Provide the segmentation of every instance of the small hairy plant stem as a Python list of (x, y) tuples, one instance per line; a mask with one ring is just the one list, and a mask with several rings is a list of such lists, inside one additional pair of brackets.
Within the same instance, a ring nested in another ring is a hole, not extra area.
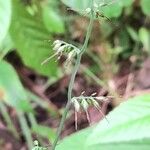
[(93, 11), (91, 11), (90, 21), (87, 31), (86, 37), (82, 48), (81, 47), (81, 51), (78, 55), (76, 60), (75, 65), (73, 69), (73, 73), (72, 73), (69, 85), (68, 92), (68, 99), (64, 112), (62, 116), (62, 118), (60, 122), (60, 124), (57, 131), (57, 135), (55, 140), (52, 146), (52, 150), (55, 150), (57, 144), (62, 130), (64, 125), (64, 123), (66, 119), (66, 117), (71, 105), (72, 93), (74, 83), (76, 75), (78, 71), (80, 65), (81, 59), (83, 54), (87, 48), (90, 37), (92, 30), (94, 19)]

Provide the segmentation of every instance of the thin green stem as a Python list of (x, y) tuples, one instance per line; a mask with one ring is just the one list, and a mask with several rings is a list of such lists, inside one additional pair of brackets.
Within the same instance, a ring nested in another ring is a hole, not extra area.
[(18, 133), (13, 124), (8, 112), (6, 107), (1, 101), (0, 106), (0, 108), (2, 115), (4, 118), (8, 126), (8, 128), (11, 132), (12, 130), (12, 132), (17, 139), (19, 138), (19, 137)]
[(28, 116), (29, 120), (31, 124), (31, 127), (33, 127), (37, 125), (37, 122), (34, 115), (31, 113), (29, 113)]
[(92, 30), (94, 19), (93, 11), (91, 11), (91, 13), (90, 22), (88, 27), (86, 36), (85, 41), (82, 48), (80, 53), (78, 55), (76, 60), (75, 65), (73, 69), (73, 73), (72, 73), (69, 85), (68, 92), (68, 99), (64, 112), (62, 116), (62, 118), (60, 122), (60, 124), (57, 131), (57, 135), (55, 140), (52, 146), (52, 150), (55, 150), (57, 144), (62, 130), (64, 126), (64, 123), (66, 119), (67, 114), (69, 110), (71, 104), (72, 94), (73, 87), (76, 75), (80, 65), (81, 59), (83, 54), (87, 48), (90, 37)]
[(32, 136), (30, 130), (30, 128), (29, 128), (26, 120), (23, 113), (19, 111), (17, 111), (18, 117), (20, 124), (23, 134), (24, 135), (27, 142), (28, 148), (31, 149), (32, 149), (33, 146), (32, 141), (33, 143)]

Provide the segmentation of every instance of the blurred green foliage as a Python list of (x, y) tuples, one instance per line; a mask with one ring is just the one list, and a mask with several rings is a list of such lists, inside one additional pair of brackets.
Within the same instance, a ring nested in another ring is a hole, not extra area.
[(0, 63), (0, 74), (1, 72), (0, 81), (0, 91), (1, 89), (3, 91), (3, 95), (2, 99), (9, 105), (15, 108), (15, 109), (24, 111), (28, 112), (32, 111), (32, 108), (27, 98), (26, 94), (14, 69), (9, 63), (2, 61)]
[[(49, 140), (53, 141), (55, 137), (55, 132), (50, 128), (40, 125), (38, 125), (35, 119), (34, 114), (32, 103), (29, 99), (25, 89), (23, 87), (18, 76), (15, 71), (13, 67), (8, 63), (4, 61), (0, 61), (0, 106), (2, 115), (4, 118), (6, 122), (8, 127), (17, 138), (19, 136), (14, 126), (13, 125), (11, 118), (9, 117), (9, 113), (7, 113), (7, 109), (5, 105), (2, 103), (4, 103), (14, 108), (16, 111), (22, 130), (27, 142), (29, 148), (32, 148), (32, 140), (31, 133), (34, 133), (43, 137), (49, 138)], [(25, 114), (29, 116), (31, 125), (32, 125), (30, 130), (27, 122), (27, 121), (24, 115), (26, 115)], [(39, 106), (38, 101), (34, 104), (38, 104)]]
[[(15, 44), (16, 48), (22, 59), (25, 64), (26, 65), (32, 68), (37, 72), (41, 74), (49, 76), (52, 75), (56, 76), (57, 75), (57, 71), (55, 68), (57, 67), (57, 63), (53, 61), (49, 62), (48, 64), (43, 67), (41, 63), (45, 58), (51, 54), (52, 54), (51, 47), (51, 43), (53, 42), (48, 43), (48, 40), (52, 40), (52, 33), (49, 32), (46, 27), (50, 25), (51, 25), (52, 32), (61, 32), (59, 31), (60, 25), (57, 21), (61, 22), (62, 25), (64, 23), (60, 20), (58, 19), (55, 23), (57, 24), (54, 24), (54, 18), (50, 18), (55, 16), (54, 15), (58, 18), (56, 12), (52, 10), (53, 14), (51, 15), (45, 15), (45, 11), (51, 10), (50, 6), (48, 10), (47, 10), (46, 5), (47, 4), (42, 4), (45, 6), (41, 6), (37, 4), (30, 4), (32, 5), (30, 6), (26, 6), (24, 3), (19, 0), (14, 0), (12, 9), (13, 11), (12, 18), (12, 22), (10, 28), (10, 32), (12, 39)], [(36, 10), (34, 15), (32, 15), (27, 11), (27, 7), (30, 7), (33, 5), (35, 5)]]
[[(54, 60), (51, 61), (47, 64), (44, 67), (40, 65), (43, 60), (47, 57), (52, 54), (51, 47), (52, 42), (48, 43), (48, 41), (53, 41), (53, 37), (57, 34), (61, 34), (61, 35), (65, 33), (65, 26), (64, 21), (60, 13), (60, 1), (55, 1), (53, 2), (44, 0), (39, 2), (38, 0), (32, 1), (34, 0), (27, 1), (15, 0), (13, 1), (9, 0), (1, 1), (0, 14), (1, 21), (0, 26), (0, 35), (1, 33), (0, 42), (0, 47), (1, 57), (7, 53), (11, 48), (16, 49), (21, 57), (24, 64), (35, 70), (37, 72), (43, 75), (50, 76), (59, 76), (60, 69), (59, 68)], [(99, 8), (101, 13), (110, 18), (120, 17), (124, 10), (124, 8), (132, 8), (132, 6), (135, 1), (131, 0), (119, 0), (114, 1), (110, 0), (97, 0), (94, 2), (101, 6), (104, 3), (109, 4)], [(75, 0), (70, 1), (66, 0), (62, 0), (63, 4), (64, 3), (73, 9), (79, 11), (84, 11), (88, 7), (92, 0), (81, 0), (83, 1)], [(140, 3), (142, 10), (145, 15), (150, 15), (150, 6), (148, 0), (141, 0)], [(120, 36), (121, 36), (120, 40), (125, 39), (125, 41), (120, 41), (120, 43), (128, 42), (123, 45), (119, 45), (123, 47), (121, 48), (127, 47), (129, 43), (127, 40), (129, 38), (126, 31), (122, 31)], [(146, 40), (149, 41), (146, 34), (149, 34), (149, 31), (145, 30), (147, 33), (142, 34), (142, 44), (144, 41), (144, 46), (147, 50), (149, 44), (146, 44)], [(8, 47), (4, 49), (4, 44), (8, 39), (4, 37), (8, 37), (12, 40), (7, 43)], [(108, 26), (108, 30), (112, 28), (111, 26), (105, 24), (104, 27)], [(128, 29), (129, 33), (131, 33), (130, 31), (135, 29)], [(109, 35), (114, 31), (111, 29)], [(132, 39), (134, 34), (130, 34)], [(108, 33), (104, 32), (104, 36)]]
[(150, 5), (149, 0), (141, 0), (140, 3), (141, 1), (141, 6), (143, 11), (145, 14), (146, 15), (150, 16)]
[(5, 37), (8, 32), (10, 24), (11, 18), (11, 11), (12, 13), (11, 8), (11, 0), (7, 0), (5, 1), (0, 1), (0, 21), (1, 19), (0, 24), (0, 45), (1, 45), (3, 40), (4, 40)]
[[(3, 60), (12, 49), (18, 53), (24, 65), (32, 69), (37, 73), (49, 77), (53, 77), (57, 80), (60, 73), (61, 67), (56, 63), (54, 59), (42, 67), (40, 63), (53, 53), (51, 45), (53, 41), (56, 37), (65, 37), (64, 35), (69, 34), (71, 26), (70, 16), (75, 18), (77, 14), (66, 15), (63, 8), (70, 7), (81, 14), (89, 7), (91, 0), (63, 0), (59, 1), (45, 0), (1, 0), (0, 3), (0, 96), (1, 104), (0, 102), (2, 116), (4, 117), (11, 131), (16, 134), (13, 124), (6, 107), (8, 105), (12, 107), (16, 110), (23, 133), (28, 143), (28, 147), (32, 148), (32, 133), (38, 134), (42, 137), (49, 138), (52, 142), (55, 137), (55, 132), (50, 128), (38, 124), (34, 117), (33, 104), (39, 105), (45, 109), (48, 109), (47, 104), (42, 102), (32, 95), (28, 96), (26, 91), (21, 83), (16, 71), (12, 65)], [(150, 33), (148, 20), (150, 15), (150, 4), (149, 0), (117, 0), (112, 3), (112, 0), (94, 0), (98, 5), (102, 5), (104, 3), (109, 4), (104, 7), (99, 8), (100, 12), (105, 16), (111, 19), (112, 23), (100, 20), (101, 25), (100, 26), (101, 33), (99, 42), (103, 42), (106, 52), (96, 55), (88, 54), (94, 61), (96, 63), (88, 68), (96, 74), (101, 68), (101, 73), (106, 77), (105, 72), (112, 74), (116, 73), (119, 68), (117, 62), (119, 57), (126, 59), (136, 55), (136, 57), (140, 57), (142, 52), (150, 53)], [(99, 149), (99, 147), (110, 149), (123, 149), (124, 144), (129, 148), (133, 147), (139, 149), (147, 150), (147, 144), (150, 143), (146, 140), (143, 142), (142, 138), (149, 138), (148, 132), (149, 110), (149, 95), (144, 95), (146, 96), (136, 98), (132, 101), (123, 104), (108, 116), (110, 119), (110, 125), (104, 121), (94, 129), (90, 128), (74, 135), (65, 140), (58, 147), (58, 149), (78, 149), (89, 148), (94, 150)], [(30, 118), (31, 128), (28, 125), (25, 113), (27, 114), (27, 118)], [(86, 145), (85, 137), (89, 136), (88, 141)], [(141, 129), (137, 135), (136, 133), (139, 127)], [(128, 132), (128, 138), (123, 134)], [(134, 8), (137, 4), (138, 11)], [(118, 141), (118, 147), (114, 144)], [(107, 70), (106, 64), (110, 65)], [(130, 139), (134, 143), (129, 143)], [(70, 42), (73, 39), (69, 38)], [(114, 136), (115, 134), (115, 138), (110, 138)], [(130, 129), (128, 128), (130, 123)], [(137, 22), (132, 22), (132, 20)]]

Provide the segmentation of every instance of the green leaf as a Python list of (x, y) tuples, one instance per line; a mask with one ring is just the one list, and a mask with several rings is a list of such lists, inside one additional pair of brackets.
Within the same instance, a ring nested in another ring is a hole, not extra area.
[(81, 0), (83, 1), (79, 0), (62, 0), (63, 3), (68, 6), (74, 9), (75, 10), (80, 10), (80, 11), (84, 10), (90, 6), (91, 2), (91, 0)]
[(107, 1), (109, 0), (105, 0), (106, 2), (107, 4), (108, 2), (108, 6), (107, 6), (100, 8), (100, 12), (101, 12), (105, 15), (110, 18), (117, 17), (119, 17), (121, 15), (123, 8), (124, 7), (128, 7), (132, 4), (133, 0), (117, 0), (119, 1), (116, 0), (116, 2), (114, 1), (115, 2), (109, 5), (110, 1), (111, 0)]
[(133, 41), (134, 40), (136, 42), (140, 41), (139, 40), (139, 37), (137, 32), (135, 32), (137, 31), (132, 28), (133, 27), (127, 26), (127, 30)]
[(11, 38), (9, 34), (7, 35), (6, 36), (3, 41), (2, 45), (0, 47), (0, 59), (4, 58), (6, 54), (12, 50), (13, 50), (14, 46), (14, 45)]
[(134, 1), (135, 0), (119, 0), (117, 1), (121, 6), (126, 7), (127, 7), (131, 6)]
[(107, 116), (108, 121), (109, 119), (109, 124), (104, 120), (95, 126), (88, 128), (77, 133), (65, 139), (57, 146), (57, 150), (69, 150), (71, 147), (71, 150), (77, 150), (75, 149), (82, 150), (128, 150), (149, 150), (150, 144), (150, 135), (148, 131), (150, 130), (150, 96), (148, 93), (147, 95), (139, 96), (128, 100), (128, 101), (124, 102), (114, 110), (108, 115)]
[[(105, 15), (110, 18), (115, 17), (119, 17), (121, 15), (123, 7), (126, 7), (131, 5), (133, 1), (134, 0), (120, 0), (113, 3), (113, 0), (96, 0), (95, 3), (99, 4), (97, 5), (103, 4), (103, 2), (107, 4), (108, 4), (108, 5), (104, 7), (100, 7), (99, 9), (100, 13), (104, 14)], [(90, 7), (91, 1), (93, 0), (81, 0), (83, 1), (79, 0), (62, 0), (63, 3), (72, 8), (75, 10), (79, 11), (83, 11), (87, 8)]]
[(52, 143), (55, 139), (56, 135), (54, 131), (50, 128), (42, 125), (36, 125), (32, 127), (33, 132), (45, 138), (48, 138)]
[(48, 56), (52, 55), (52, 47), (51, 49), (52, 42), (48, 44), (48, 40), (52, 40), (50, 33), (46, 30), (42, 20), (41, 11), (42, 11), (39, 7), (38, 13), (37, 11), (33, 17), (27, 10), (25, 5), (23, 1), (17, 0), (13, 0), (13, 14), (11, 27), (10, 31), (12, 39), (17, 49), (17, 50), (21, 57), (24, 63), (29, 67), (33, 69), (37, 72), (43, 75), (51, 76), (52, 75), (56, 76), (58, 72), (57, 65), (57, 63), (53, 60), (50, 61), (50, 62), (43, 66), (41, 64)]
[(17, 109), (17, 110), (26, 111), (32, 111), (32, 108), (29, 102), (27, 99), (25, 92), (19, 79), (17, 74), (16, 73), (14, 69), (9, 63), (2, 61), (0, 61), (0, 93), (4, 93), (2, 94), (0, 94), (0, 99), (3, 100), (9, 105)]
[(148, 0), (141, 0), (141, 4), (142, 10), (144, 13), (146, 15), (150, 16), (150, 1)]
[(120, 1), (118, 2), (117, 0), (117, 2), (107, 6), (100, 8), (100, 12), (106, 16), (110, 18), (117, 17), (119, 17), (121, 15), (122, 11), (122, 5), (120, 5)]
[(90, 134), (94, 128), (92, 127), (85, 129), (70, 136), (66, 138), (62, 141), (61, 142), (56, 148), (56, 150), (93, 150), (91, 149), (85, 149), (85, 141)]
[(53, 9), (47, 6), (45, 7), (43, 7), (43, 13), (42, 11), (43, 17), (42, 16), (43, 20), (43, 21), (47, 30), (52, 33), (64, 33), (65, 31), (64, 23), (62, 19), (58, 13)]
[(140, 40), (142, 43), (145, 50), (150, 52), (150, 32), (145, 28), (140, 28), (139, 32), (139, 36)]
[(11, 0), (1, 0), (0, 3), (0, 44), (1, 46), (2, 42), (6, 35), (8, 31), (10, 25), (11, 15)]

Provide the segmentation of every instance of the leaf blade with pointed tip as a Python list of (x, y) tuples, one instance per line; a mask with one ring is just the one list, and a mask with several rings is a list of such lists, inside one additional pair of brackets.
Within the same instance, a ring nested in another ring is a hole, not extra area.
[(9, 63), (2, 61), (0, 61), (0, 91), (3, 91), (3, 95), (0, 98), (2, 100), (3, 100), (9, 105), (17, 109), (18, 110), (29, 112), (30, 111), (31, 113), (32, 109), (32, 108), (28, 100), (27, 101), (27, 97), (20, 81), (17, 74), (16, 73), (14, 69)]
[(47, 76), (57, 76), (59, 71), (60, 71), (58, 67), (57, 68), (57, 64), (53, 59), (43, 66), (41, 64), (48, 56), (52, 55), (53, 51), (52, 50), (52, 42), (47, 42), (52, 39), (51, 35), (46, 29), (42, 20), (41, 9), (33, 16), (28, 12), (25, 4), (21, 1), (17, 0), (13, 0), (13, 10), (12, 21), (10, 29), (10, 33), (15, 46), (25, 65), (31, 68), (38, 73)]
[(10, 24), (11, 18), (11, 1), (9, 0), (1, 0), (0, 3), (0, 44), (1, 46), (2, 42), (7, 34)]

